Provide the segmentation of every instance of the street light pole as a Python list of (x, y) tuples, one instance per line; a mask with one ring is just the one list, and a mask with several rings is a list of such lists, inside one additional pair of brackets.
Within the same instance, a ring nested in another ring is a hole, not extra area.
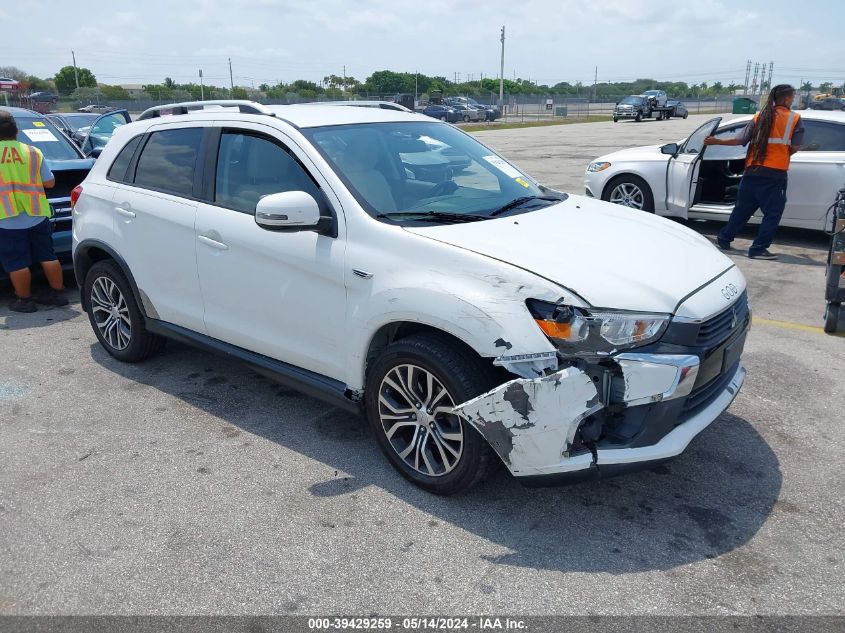
[(199, 75), (201, 91), (201, 101), (204, 101), (204, 96), (203, 77), (203, 73), (201, 68), (199, 71)]
[(503, 24), (501, 31), (500, 42), (501, 40), (501, 60), (500, 69), (499, 104), (499, 108), (503, 111), (504, 79), (504, 56), (505, 34), (505, 27)]
[(79, 90), (80, 85), (79, 87), (78, 71), (75, 58), (75, 54), (73, 50), (72, 51), (72, 55), (74, 70), (76, 89)]

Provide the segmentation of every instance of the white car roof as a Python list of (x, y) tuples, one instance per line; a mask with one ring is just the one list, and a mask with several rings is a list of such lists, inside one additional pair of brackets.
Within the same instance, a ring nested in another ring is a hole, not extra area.
[[(831, 121), (841, 123), (845, 123), (845, 112), (841, 111), (824, 111), (808, 109), (797, 111), (803, 119), (810, 120)], [(719, 126), (751, 120), (754, 115), (743, 115), (743, 116), (730, 119), (724, 119)]]
[(201, 109), (193, 110), (184, 114), (164, 114), (139, 122), (148, 124), (175, 123), (195, 121), (248, 121), (269, 124), (276, 118), (299, 128), (366, 123), (413, 121), (436, 122), (432, 118), (424, 115), (390, 109), (370, 107), (341, 106), (316, 104), (278, 105), (262, 106), (275, 117), (265, 113), (247, 113), (238, 111), (237, 107), (222, 106), (215, 104)]

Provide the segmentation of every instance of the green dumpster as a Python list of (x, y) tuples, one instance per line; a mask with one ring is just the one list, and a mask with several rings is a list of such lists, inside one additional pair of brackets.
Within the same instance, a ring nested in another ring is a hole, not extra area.
[(754, 114), (757, 110), (757, 103), (748, 97), (737, 97), (733, 99), (733, 103), (732, 114)]
[(559, 106), (555, 107), (555, 116), (563, 116), (563, 117), (567, 116), (568, 109), (567, 106)]

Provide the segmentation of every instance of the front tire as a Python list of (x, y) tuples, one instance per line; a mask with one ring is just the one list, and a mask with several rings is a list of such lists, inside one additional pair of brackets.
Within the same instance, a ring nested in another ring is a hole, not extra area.
[(641, 111), (639, 111), (636, 116), (635, 119), (636, 122), (641, 122), (643, 119), (643, 115)]
[(164, 345), (165, 339), (148, 332), (145, 326), (144, 317), (135, 301), (131, 286), (119, 266), (112, 260), (102, 260), (93, 265), (86, 276), (83, 289), (88, 309), (89, 321), (100, 343), (110, 355), (121, 361), (133, 363), (141, 361), (159, 352)]
[(366, 414), (381, 450), (401, 475), (413, 483), (435, 494), (449, 495), (465, 491), (485, 478), (493, 464), (493, 452), (487, 442), (465, 419), (450, 413), (451, 408), (487, 391), (492, 385), (488, 370), (478, 356), (444, 337), (430, 334), (418, 334), (402, 339), (388, 346), (373, 364), (368, 373), (365, 400)]
[(654, 213), (654, 200), (650, 186), (640, 177), (630, 174), (623, 174), (610, 180), (602, 194), (602, 200), (634, 209)]

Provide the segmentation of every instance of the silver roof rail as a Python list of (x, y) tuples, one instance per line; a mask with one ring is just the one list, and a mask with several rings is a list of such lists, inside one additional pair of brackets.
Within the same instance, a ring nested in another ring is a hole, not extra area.
[(146, 110), (139, 116), (137, 120), (142, 120), (159, 117), (165, 112), (174, 115), (187, 114), (192, 111), (203, 110), (207, 106), (237, 107), (240, 113), (259, 114), (270, 116), (275, 116), (274, 112), (265, 106), (256, 102), (245, 100), (212, 100), (208, 101), (197, 101), (177, 103), (153, 107)]

